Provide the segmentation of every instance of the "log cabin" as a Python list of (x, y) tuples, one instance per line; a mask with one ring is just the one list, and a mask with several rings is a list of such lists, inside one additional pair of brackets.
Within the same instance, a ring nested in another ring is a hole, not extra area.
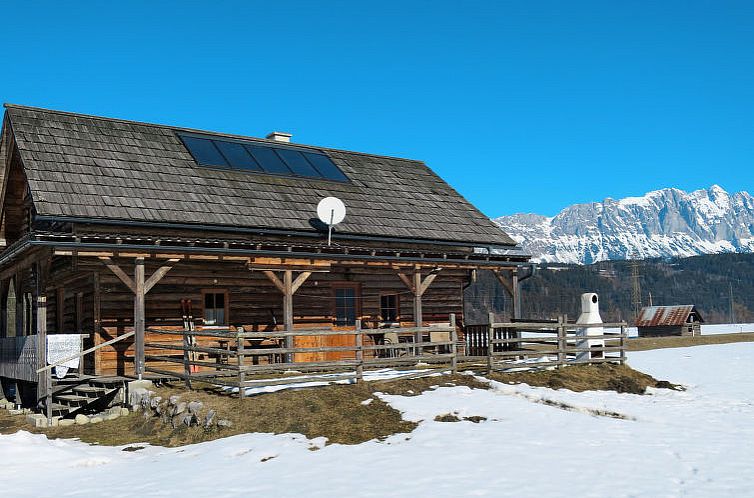
[[(358, 320), (375, 330), (393, 325), (444, 322), (454, 313), (463, 329), (464, 289), (473, 284), (477, 270), (493, 273), (510, 298), (509, 315), (518, 318), (521, 306), (518, 282), (531, 270), (529, 259), (509, 236), (420, 161), (294, 143), (289, 134), (275, 132), (263, 139), (6, 104), (0, 144), (1, 211), (0, 294), (0, 378), (40, 397), (37, 368), (46, 365), (47, 338), (57, 334), (81, 335), (84, 348), (97, 350), (83, 358), (78, 375), (101, 376), (140, 376), (145, 373), (145, 346), (154, 327), (183, 328), (188, 317), (193, 327), (239, 327), (249, 331), (288, 330), (304, 327), (349, 328)], [(335, 226), (328, 244), (328, 229), (315, 215), (318, 202), (329, 195), (341, 199), (348, 210), (344, 221)], [(343, 335), (299, 340), (343, 341)], [(129, 333), (128, 339), (108, 344)]]
[(701, 324), (705, 322), (702, 316), (694, 305), (677, 305), (673, 306), (649, 306), (642, 308), (635, 322), (639, 337), (687, 336), (696, 336), (701, 335)]

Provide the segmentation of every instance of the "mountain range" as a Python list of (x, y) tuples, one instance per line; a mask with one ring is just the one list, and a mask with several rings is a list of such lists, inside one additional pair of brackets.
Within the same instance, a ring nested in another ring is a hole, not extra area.
[(573, 205), (564, 209), (554, 217), (520, 213), (493, 220), (539, 262), (588, 264), (608, 260), (684, 257), (703, 254), (726, 253), (754, 253), (754, 198), (744, 191), (731, 194), (717, 184), (709, 188), (688, 192), (673, 187), (650, 192), (640, 197), (629, 197), (618, 200), (607, 198), (600, 202)]

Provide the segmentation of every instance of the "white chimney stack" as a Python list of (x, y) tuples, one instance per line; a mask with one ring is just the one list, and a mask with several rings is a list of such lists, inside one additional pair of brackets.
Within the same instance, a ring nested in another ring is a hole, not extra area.
[(267, 139), (270, 139), (276, 141), (289, 143), (292, 136), (292, 134), (284, 132), (273, 131), (266, 136)]
[[(582, 312), (575, 324), (599, 324), (603, 323), (599, 311), (599, 299), (597, 293), (584, 293), (581, 297)], [(604, 336), (604, 329), (601, 327), (584, 327), (577, 331), (577, 336)], [(604, 347), (604, 340), (586, 340), (577, 342), (577, 348), (583, 348)], [(577, 354), (577, 360), (585, 360), (591, 358), (598, 358), (603, 356), (603, 351), (588, 352), (584, 351)]]

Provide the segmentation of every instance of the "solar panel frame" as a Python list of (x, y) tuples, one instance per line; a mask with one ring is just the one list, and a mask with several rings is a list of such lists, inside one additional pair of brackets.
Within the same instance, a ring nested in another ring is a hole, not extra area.
[[(286, 177), (350, 183), (349, 179), (324, 151), (308, 147), (284, 146), (257, 141), (219, 137), (190, 133), (177, 133), (182, 143), (198, 165), (216, 168), (225, 168), (248, 173), (266, 174)], [(248, 161), (244, 161), (245, 156), (238, 154), (238, 146), (242, 147), (248, 157)], [(197, 150), (191, 145), (198, 145)]]

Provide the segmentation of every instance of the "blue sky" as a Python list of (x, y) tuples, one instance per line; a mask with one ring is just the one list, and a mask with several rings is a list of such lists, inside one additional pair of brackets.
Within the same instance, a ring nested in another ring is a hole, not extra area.
[(298, 1), (216, 2), (10, 2), (2, 8), (4, 68), (0, 83), (2, 101), (263, 137), (270, 130), (292, 131), (297, 142), (422, 159), (490, 217), (527, 211), (551, 215), (570, 204), (633, 195), (668, 186), (694, 190), (716, 183), (731, 191), (754, 189), (754, 2), (699, 1), (627, 2), (414, 2)]

